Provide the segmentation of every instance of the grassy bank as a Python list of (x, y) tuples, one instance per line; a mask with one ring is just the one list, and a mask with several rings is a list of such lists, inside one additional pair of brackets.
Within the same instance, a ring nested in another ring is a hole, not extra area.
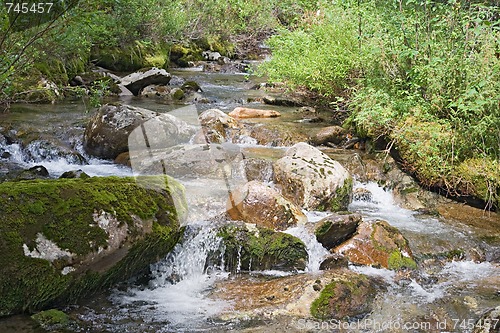
[(275, 81), (283, 81), (292, 86), (302, 86), (318, 92), (331, 100), (332, 106), (347, 105), (351, 115), (344, 125), (355, 129), (360, 136), (377, 139), (384, 136), (398, 152), (404, 167), (428, 187), (440, 189), (453, 196), (481, 198), (487, 207), (500, 206), (500, 59), (500, 18), (494, 2), (485, 3), (418, 1), (395, 2), (347, 1), (335, 4), (322, 4), (321, 9), (312, 16), (305, 18), (298, 29), (284, 31), (270, 39), (274, 58), (261, 68)]

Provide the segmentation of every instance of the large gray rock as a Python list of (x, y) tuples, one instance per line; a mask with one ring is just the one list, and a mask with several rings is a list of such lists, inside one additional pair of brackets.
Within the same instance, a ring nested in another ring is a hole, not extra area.
[(361, 215), (357, 214), (341, 215), (337, 214), (333, 214), (326, 217), (315, 224), (315, 234), (317, 239), (325, 248), (330, 249), (344, 242), (355, 234), (358, 226), (362, 221)]
[(286, 152), (285, 156), (274, 163), (274, 181), (281, 187), (283, 195), (290, 200), (305, 209), (328, 210), (335, 211), (346, 210), (351, 198), (352, 184), (352, 179), (348, 171), (339, 163), (317, 149), (303, 142), (295, 145)]
[(251, 181), (235, 191), (230, 196), (228, 202), (228, 212), (233, 219), (255, 224), (259, 226), (281, 231), (285, 230), (298, 224), (306, 224), (307, 218), (297, 206), (283, 197), (279, 192), (263, 183), (256, 181)]
[(124, 86), (135, 95), (139, 95), (140, 91), (145, 87), (151, 85), (157, 84), (158, 85), (167, 85), (171, 79), (171, 75), (163, 69), (159, 69), (155, 67), (147, 70), (135, 72), (130, 74), (126, 76), (121, 79), (121, 84)]
[[(156, 149), (160, 148), (169, 147), (189, 139), (194, 133), (194, 127), (189, 125), (183, 121), (169, 114), (160, 114), (149, 110), (127, 105), (115, 104), (106, 104), (100, 108), (92, 118), (87, 126), (84, 136), (84, 147), (87, 153), (96, 156), (107, 159), (114, 159), (123, 152), (129, 151), (129, 144), (136, 149), (142, 149), (147, 150), (148, 146)], [(135, 131), (131, 137), (131, 133), (139, 126), (143, 126), (143, 131)]]

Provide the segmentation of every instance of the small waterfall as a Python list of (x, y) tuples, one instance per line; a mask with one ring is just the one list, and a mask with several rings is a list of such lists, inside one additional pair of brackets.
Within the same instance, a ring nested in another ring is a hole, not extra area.
[(74, 138), (72, 140), (75, 148), (71, 148), (62, 143), (58, 144), (45, 140), (35, 140), (24, 146), (20, 143), (0, 144), (0, 152), (1, 158), (6, 162), (27, 169), (36, 166), (43, 166), (48, 170), (51, 177), (58, 177), (65, 172), (80, 169), (91, 176), (131, 176), (132, 173), (129, 167), (115, 164), (111, 161), (90, 157), (85, 153), (80, 139)]
[(183, 239), (165, 259), (151, 267), (153, 278), (150, 282), (148, 288), (134, 288), (125, 293), (116, 293), (112, 299), (123, 306), (130, 304), (138, 304), (139, 306), (133, 308), (144, 318), (151, 318), (169, 323), (169, 329), (184, 329), (197, 325), (220, 312), (230, 305), (226, 302), (210, 299), (208, 294), (214, 283), (219, 280), (227, 277), (228, 273), (223, 272), (223, 260), (221, 266), (207, 266), (207, 262), (221, 262), (221, 260), (208, 260), (217, 253), (221, 254), (221, 239), (216, 234), (215, 230), (206, 224), (188, 225)]
[(311, 233), (303, 226), (299, 226), (297, 227), (289, 228), (284, 232), (302, 240), (306, 247), (308, 254), (309, 259), (306, 268), (306, 272), (319, 272), (320, 265), (329, 253), (317, 240), (315, 235)]

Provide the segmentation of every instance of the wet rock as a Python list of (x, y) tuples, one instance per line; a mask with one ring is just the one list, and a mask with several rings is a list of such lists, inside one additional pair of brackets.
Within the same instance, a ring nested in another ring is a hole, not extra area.
[(362, 318), (371, 312), (373, 302), (381, 286), (370, 278), (364, 275), (358, 274), (351, 274), (346, 277), (333, 278), (322, 290), (319, 297), (311, 304), (311, 313), (315, 318), (323, 320), (331, 320), (329, 319), (343, 320), (357, 318)]
[(352, 178), (344, 167), (339, 163), (317, 149), (305, 143), (299, 143), (288, 149), (284, 157), (275, 162), (274, 167), (274, 181), (282, 190), (284, 196), (301, 207), (307, 209), (328, 210), (335, 211), (346, 210), (351, 198), (352, 184)]
[(273, 165), (272, 161), (256, 158), (247, 158), (244, 160), (245, 166), (245, 172), (247, 180), (251, 181), (255, 180), (263, 182), (271, 182), (273, 178), (273, 169), (272, 165)]
[(187, 81), (182, 84), (181, 88), (184, 92), (188, 93), (189, 92), (200, 92), (204, 91), (202, 89), (197, 82), (193, 81)]
[(266, 104), (279, 106), (296, 107), (302, 107), (304, 104), (298, 100), (290, 97), (290, 98), (281, 97), (265, 96), (263, 99), (264, 103)]
[(229, 113), (229, 116), (236, 118), (272, 118), (282, 116), (279, 112), (272, 110), (257, 109), (242, 107), (236, 107), (233, 111)]
[(89, 178), (90, 176), (80, 169), (79, 170), (75, 170), (64, 172), (59, 178), (63, 179), (66, 178), (66, 179), (71, 178)]
[(63, 143), (56, 140), (55, 142), (47, 140), (34, 140), (27, 144), (24, 150), (26, 154), (27, 159), (32, 161), (36, 163), (39, 163), (53, 160), (64, 159), (68, 162), (74, 164), (85, 164), (85, 158), (79, 153), (73, 149), (68, 147)]
[(0, 183), (0, 213), (3, 222), (0, 226), (0, 251), (4, 254), (0, 260), (0, 293), (2, 297), (0, 304), (0, 316), (24, 312), (32, 312), (54, 304), (69, 304), (120, 281), (124, 281), (140, 272), (148, 271), (150, 264), (165, 256), (179, 238), (179, 221), (181, 214), (177, 209), (186, 206), (182, 193), (182, 186), (173, 180), (162, 177), (151, 177), (143, 180), (151, 186), (138, 186), (135, 178), (95, 177), (84, 179), (63, 179)]
[(200, 124), (202, 128), (204, 139), (210, 143), (221, 143), (227, 141), (228, 136), (232, 135), (229, 131), (239, 129), (241, 126), (236, 119), (217, 109), (209, 109), (200, 114), (199, 118)]
[(144, 87), (151, 85), (167, 85), (171, 78), (170, 74), (163, 69), (159, 69), (155, 67), (152, 68), (132, 73), (122, 78), (121, 83), (123, 85), (135, 95), (137, 96)]
[(362, 188), (357, 188), (355, 189), (354, 189), (352, 194), (353, 198), (353, 201), (361, 201), (372, 202), (373, 200), (373, 195), (368, 189)]
[(413, 269), (417, 267), (407, 240), (397, 229), (391, 226), (385, 221), (379, 220), (375, 222), (363, 222), (358, 226), (357, 233), (354, 237), (335, 248), (335, 252), (346, 256), (352, 264), (380, 266), (395, 270), (406, 268)]
[(114, 163), (123, 165), (131, 167), (130, 154), (129, 152), (125, 152), (120, 154), (114, 159)]
[(308, 139), (308, 135), (304, 133), (304, 129), (292, 127), (287, 124), (256, 124), (248, 130), (248, 135), (256, 140), (259, 145), (270, 146), (274, 147), (291, 146), (297, 143), (307, 141)]
[(500, 333), (500, 306), (497, 307), (486, 312), (481, 317), (476, 323), (474, 327), (473, 333)]
[(347, 268), (348, 266), (348, 262), (347, 258), (342, 255), (341, 255), (334, 253), (330, 255), (320, 264), (320, 270), (332, 270), (342, 268)]
[(182, 100), (185, 96), (185, 94), (183, 90), (179, 88), (173, 88), (170, 92), (169, 96), (172, 100), (177, 101), (178, 101)]
[[(227, 63), (227, 62), (220, 66), (219, 71), (221, 73), (233, 74), (240, 73), (247, 73), (249, 70), (249, 65), (243, 62), (231, 62)], [(218, 64), (221, 64), (221, 61), (219, 61)]]
[(70, 319), (68, 315), (60, 310), (55, 309), (45, 310), (47, 311), (38, 312), (30, 317), (41, 327), (45, 330), (50, 331), (56, 331), (64, 329), (68, 327), (70, 323)]
[(355, 234), (358, 226), (362, 221), (361, 215), (357, 214), (352, 214), (344, 215), (334, 214), (324, 218), (316, 223), (315, 228), (315, 234), (318, 241), (327, 249), (331, 249), (345, 241)]
[(205, 60), (213, 61), (217, 61), (223, 56), (218, 52), (208, 51), (204, 51), (203, 53), (202, 51), (202, 55)]
[(336, 145), (340, 144), (340, 143), (346, 139), (346, 130), (339, 126), (331, 126), (323, 128), (314, 136), (312, 140), (315, 145), (323, 145), (329, 143)]
[(152, 155), (147, 151), (141, 152), (134, 152), (131, 156), (131, 162), (134, 172), (141, 174), (167, 174), (174, 177), (188, 177), (190, 178), (203, 177), (222, 180), (229, 176), (225, 167), (231, 170), (240, 170), (243, 164), (243, 156), (238, 146), (230, 144), (213, 144), (209, 146), (206, 144), (195, 144), (193, 145), (180, 145), (154, 151)]
[(270, 229), (235, 223), (221, 227), (218, 234), (222, 238), (225, 249), (224, 254), (224, 261), (226, 269), (232, 272), (241, 271), (257, 271), (270, 270), (293, 271), (304, 270), (307, 264), (308, 256), (305, 246), (301, 240), (288, 234), (274, 231)]
[(299, 224), (306, 224), (307, 218), (296, 205), (281, 196), (278, 191), (258, 181), (252, 181), (231, 193), (227, 205), (229, 214), (233, 220), (240, 220), (260, 226), (276, 230), (282, 231)]
[[(158, 148), (171, 146), (189, 139), (194, 132), (194, 128), (183, 121), (175, 117), (168, 114), (161, 114), (148, 110), (131, 106), (118, 104), (106, 104), (99, 109), (90, 120), (85, 131), (83, 144), (86, 151), (92, 155), (107, 159), (114, 159), (123, 152), (129, 151), (129, 144), (131, 144), (136, 148), (142, 145), (143, 150), (147, 148), (145, 141), (147, 138), (151, 147), (158, 146)], [(141, 125), (144, 127), (144, 133), (133, 132), (137, 135), (129, 137), (134, 129)]]
[(168, 86), (162, 85), (148, 85), (141, 90), (140, 93), (141, 96), (152, 98), (155, 97), (163, 97), (163, 98), (170, 95), (170, 89)]
[(17, 180), (25, 180), (44, 179), (49, 178), (49, 173), (47, 169), (43, 166), (35, 166), (25, 170), (21, 171), (16, 177)]

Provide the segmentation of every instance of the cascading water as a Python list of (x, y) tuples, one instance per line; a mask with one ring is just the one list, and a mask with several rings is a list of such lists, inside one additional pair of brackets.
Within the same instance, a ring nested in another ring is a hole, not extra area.
[[(215, 229), (210, 226), (207, 221), (186, 227), (184, 238), (165, 259), (151, 266), (151, 279), (147, 287), (136, 287), (130, 288), (126, 291), (115, 291), (110, 298), (116, 308), (116, 312), (124, 314), (150, 323), (156, 327), (161, 327), (158, 332), (187, 331), (199, 330), (208, 324), (207, 320), (231, 306), (226, 302), (210, 299), (207, 295), (215, 282), (228, 276), (224, 271), (223, 261), (219, 260), (214, 261), (222, 262), (222, 266), (207, 266), (208, 259), (218, 253), (223, 256), (221, 239), (216, 234)], [(128, 322), (128, 328), (115, 325), (106, 325), (103, 320), (98, 324), (114, 332), (129, 329), (137, 329), (137, 323), (131, 328)]]
[(285, 231), (285, 232), (298, 238), (302, 240), (306, 247), (308, 254), (308, 263), (306, 267), (306, 272), (310, 273), (319, 272), (320, 264), (326, 257), (330, 252), (320, 244), (317, 240), (315, 235), (311, 233), (303, 226), (298, 227), (290, 228)]
[[(431, 259), (423, 262), (424, 267), (411, 277), (400, 276), (389, 270), (370, 267), (350, 266), (350, 269), (359, 273), (381, 278), (388, 284), (388, 292), (379, 300), (375, 310), (369, 317), (371, 322), (390, 323), (400, 327), (405, 323), (423, 325), (433, 320), (428, 313), (434, 313), (434, 325), (448, 323), (447, 328), (453, 332), (472, 332), (471, 327), (458, 327), (456, 323), (461, 323), (464, 319), (473, 321), (481, 314), (476, 311), (496, 305), (495, 296), (500, 288), (500, 266), (488, 262), (458, 261), (439, 262)], [(414, 212), (402, 208), (396, 205), (391, 192), (372, 182), (367, 184), (356, 183), (355, 188), (363, 188), (371, 193), (371, 200), (357, 199), (350, 204), (349, 210), (363, 214), (365, 220), (376, 219), (383, 219), (398, 228), (409, 241), (415, 256), (424, 258), (429, 256), (428, 249), (432, 246), (438, 250), (467, 249), (478, 243), (472, 236), (442, 222), (438, 218), (418, 215)], [(399, 309), (396, 317), (394, 308)], [(394, 332), (404, 332), (395, 328)], [(371, 331), (384, 332), (384, 329)], [(443, 308), (447, 312), (442, 316)]]

